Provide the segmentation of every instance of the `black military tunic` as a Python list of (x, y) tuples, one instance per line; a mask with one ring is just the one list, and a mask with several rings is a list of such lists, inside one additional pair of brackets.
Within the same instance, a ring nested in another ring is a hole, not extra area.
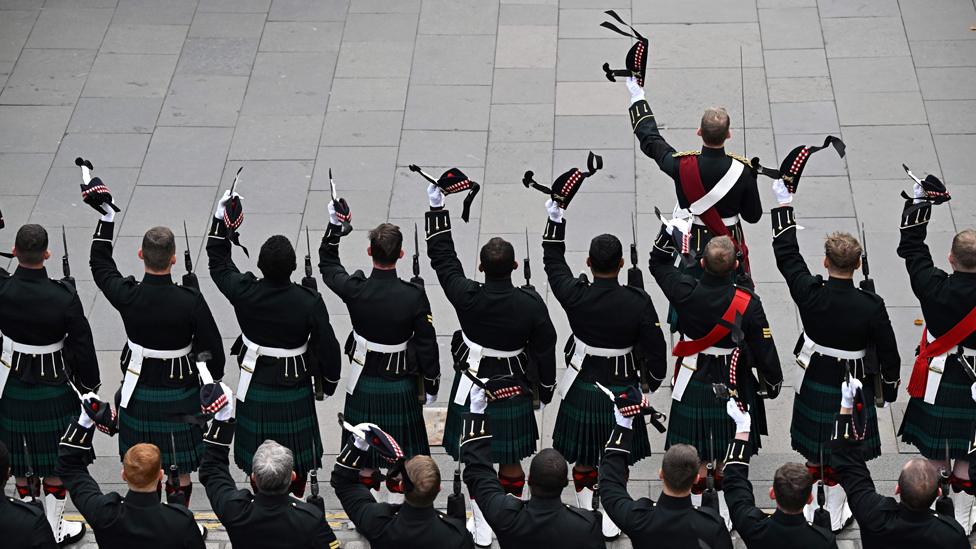
[[(666, 374), (666, 345), (656, 312), (648, 294), (642, 289), (621, 285), (616, 278), (595, 278), (592, 283), (574, 276), (565, 259), (565, 239), (566, 221), (555, 223), (549, 220), (543, 235), (544, 264), (551, 290), (566, 312), (574, 336), (588, 346), (609, 349), (621, 349), (633, 347), (633, 351), (622, 357), (604, 357), (589, 355), (583, 360), (581, 371), (572, 387), (561, 387), (561, 391), (568, 391), (561, 405), (555, 428), (553, 446), (570, 461), (586, 465), (597, 465), (602, 447), (613, 426), (613, 405), (593, 383), (597, 382), (616, 391), (640, 382), (638, 366), (646, 363), (652, 392), (659, 387)], [(632, 458), (636, 461), (650, 454), (650, 449), (645, 430), (638, 443), (640, 450)], [(567, 368), (575, 350), (575, 340), (571, 336), (566, 347)]]
[[(368, 352), (354, 393), (346, 397), (345, 416), (350, 423), (378, 422), (381, 416), (383, 429), (397, 440), (406, 457), (429, 454), (426, 429), (417, 395), (416, 377), (422, 377), (424, 394), (437, 396), (440, 378), (439, 354), (429, 301), (423, 287), (401, 280), (394, 269), (386, 270), (374, 268), (368, 277), (360, 270), (350, 276), (342, 265), (339, 255), (340, 226), (329, 224), (319, 249), (319, 268), (325, 283), (348, 307), (354, 333), (370, 342), (389, 345), (408, 343), (408, 350), (396, 353)], [(344, 348), (352, 361), (355, 342), (351, 332)], [(371, 465), (375, 465), (375, 456), (370, 456)]]
[[(831, 438), (833, 426), (832, 416), (840, 402), (840, 386), (847, 373), (863, 381), (867, 401), (872, 403), (875, 390), (874, 376), (880, 375), (885, 402), (894, 402), (900, 374), (900, 359), (894, 334), (882, 297), (854, 286), (853, 280), (811, 275), (799, 249), (794, 211), (790, 205), (772, 209), (773, 247), (778, 268), (785, 280), (799, 311), (804, 333), (797, 343), (794, 353), (798, 355), (806, 337), (820, 345), (846, 351), (857, 351), (875, 348), (878, 363), (873, 372), (865, 371), (865, 360), (843, 360), (818, 353), (813, 354), (804, 376), (802, 387), (794, 402), (792, 428), (793, 448), (813, 463), (819, 463), (819, 445)], [(869, 407), (868, 444), (873, 458), (880, 454), (880, 441), (875, 410)]]
[(464, 437), (461, 443), (461, 459), (464, 463), (463, 478), (470, 494), (475, 500), (498, 539), (500, 547), (532, 549), (549, 546), (564, 549), (592, 549), (605, 547), (599, 513), (563, 504), (559, 497), (543, 497), (533, 494), (528, 501), (513, 497), (502, 488), (492, 463), (490, 448), (493, 437), (489, 428), (489, 414), (475, 414), (467, 413), (464, 417), (463, 429)]
[(39, 505), (23, 502), (14, 498), (10, 498), (0, 494), (0, 533), (2, 533), (4, 546), (16, 548), (31, 549), (56, 549), (58, 546), (55, 541), (50, 525), (45, 516), (44, 509)]
[(884, 497), (877, 492), (864, 458), (862, 444), (854, 439), (845, 437), (845, 433), (850, 433), (851, 414), (838, 414), (836, 430), (838, 437), (827, 444), (832, 451), (831, 462), (848, 497), (848, 503), (860, 529), (862, 545), (866, 549), (882, 548), (913, 549), (921, 547), (930, 547), (942, 549), (967, 549), (971, 546), (962, 528), (952, 516), (942, 516), (931, 510), (913, 511), (891, 497)]
[(229, 471), (229, 448), (236, 426), (234, 421), (225, 422), (213, 420), (205, 436), (205, 451), (201, 462), (199, 474), (214, 512), (226, 530), (234, 548), (254, 548), (337, 549), (340, 545), (318, 506), (299, 500), (288, 494), (276, 495), (253, 494), (247, 489), (238, 489)]
[(86, 429), (75, 423), (69, 427), (61, 441), (58, 467), (56, 473), (62, 480), (73, 502), (92, 529), (99, 547), (103, 549), (130, 549), (136, 547), (151, 547), (161, 549), (201, 549), (205, 547), (201, 534), (190, 510), (183, 506), (162, 503), (158, 492), (136, 492), (131, 490), (124, 496), (114, 492), (103, 494), (97, 483), (87, 470), (87, 457), (91, 450), (95, 427)]
[(724, 522), (716, 510), (705, 507), (695, 508), (691, 502), (691, 496), (673, 497), (662, 493), (657, 503), (648, 498), (632, 499), (627, 490), (628, 472), (628, 454), (632, 447), (633, 430), (617, 425), (608, 441), (599, 473), (599, 485), (601, 501), (604, 511), (623, 532), (627, 534), (636, 549), (681, 548), (707, 547), (711, 549), (732, 549), (732, 543)]
[[(487, 276), (484, 284), (468, 279), (454, 249), (448, 210), (433, 210), (426, 213), (426, 226), (428, 255), (443, 290), (456, 311), (462, 332), (475, 343), (488, 348), (503, 351), (526, 350), (514, 359), (482, 358), (478, 377), (487, 378), (499, 375), (534, 375), (539, 387), (539, 397), (542, 403), (550, 403), (555, 385), (555, 352), (556, 334), (544, 302), (535, 291), (514, 287), (510, 276), (498, 277)], [(505, 415), (514, 427), (508, 431), (498, 424), (492, 427), (510, 450), (492, 452), (498, 463), (515, 463), (534, 452), (537, 438), (535, 419), (528, 398), (517, 397), (488, 404), (489, 413), (506, 407)], [(451, 404), (444, 435), (445, 447), (451, 455), (456, 456), (460, 434), (462, 407)], [(467, 347), (457, 332), (451, 345), (456, 369), (466, 369)], [(458, 373), (455, 377), (455, 387), (461, 377)]]
[(802, 513), (787, 514), (778, 508), (771, 516), (756, 507), (753, 487), (748, 477), (750, 452), (745, 441), (734, 439), (729, 446), (725, 461), (723, 483), (722, 487), (734, 529), (749, 548), (767, 548), (776, 549), (784, 546), (784, 540), (788, 540), (789, 546), (798, 549), (828, 549), (837, 547), (834, 534), (826, 529), (808, 523)]
[(446, 515), (431, 507), (419, 508), (407, 503), (400, 505), (377, 502), (366, 485), (360, 481), (360, 472), (368, 455), (351, 444), (346, 444), (337, 457), (331, 478), (331, 484), (344, 510), (356, 527), (357, 531), (369, 540), (371, 548), (380, 549), (474, 549), (472, 536), (466, 529), (463, 521)]
[[(681, 401), (673, 401), (666, 444), (685, 443), (694, 445), (704, 461), (721, 457), (711, 455), (709, 448), (710, 443), (718, 454), (734, 437), (734, 424), (725, 414), (725, 404), (714, 399), (712, 383), (730, 383), (731, 355), (700, 354), (695, 371)], [(721, 277), (705, 272), (699, 281), (691, 275), (680, 273), (673, 263), (673, 245), (662, 229), (650, 254), (649, 269), (668, 300), (677, 311), (679, 332), (691, 340), (701, 339), (713, 329), (729, 307), (737, 290), (750, 291), (732, 284), (727, 277)], [(736, 388), (740, 399), (749, 405), (753, 418), (751, 449), (756, 453), (760, 445), (759, 434), (766, 434), (765, 410), (756, 393), (763, 388), (772, 399), (777, 396), (781, 387), (783, 376), (774, 341), (759, 297), (753, 294), (741, 320), (741, 328), (745, 339), (738, 344), (741, 352), (736, 369)], [(736, 348), (730, 332), (712, 346), (724, 349)], [(753, 366), (764, 376), (765, 387), (752, 375)], [(708, 440), (710, 431), (714, 440)]]

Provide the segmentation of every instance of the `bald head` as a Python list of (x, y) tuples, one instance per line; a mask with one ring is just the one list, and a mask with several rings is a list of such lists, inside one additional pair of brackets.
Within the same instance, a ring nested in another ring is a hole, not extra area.
[(705, 271), (716, 276), (727, 276), (736, 266), (736, 249), (731, 239), (727, 236), (713, 237), (706, 245), (702, 260), (702, 265)]
[(706, 109), (702, 117), (699, 133), (702, 138), (705, 145), (712, 147), (722, 147), (726, 139), (730, 137), (729, 131), (730, 123), (730, 119), (728, 113), (724, 107), (713, 107)]
[(928, 509), (936, 499), (939, 479), (939, 473), (931, 462), (923, 458), (915, 458), (910, 460), (903, 466), (898, 480), (901, 502), (908, 508), (915, 511), (923, 511)]
[(952, 267), (955, 271), (970, 272), (976, 272), (976, 230), (970, 229), (965, 229), (957, 234), (953, 239), (950, 252), (949, 260)]

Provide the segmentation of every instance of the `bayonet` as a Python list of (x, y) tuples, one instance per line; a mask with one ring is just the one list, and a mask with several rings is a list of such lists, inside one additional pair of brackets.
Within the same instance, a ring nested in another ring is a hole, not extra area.
[(68, 246), (66, 238), (66, 233), (64, 225), (62, 225), (62, 240), (64, 253), (62, 259), (63, 280), (68, 283), (74, 286), (74, 279), (71, 275)]
[[(324, 515), (324, 500), (320, 495), (320, 489), (317, 474), (317, 467), (313, 467), (310, 471), (310, 478), (309, 482), (310, 488), (310, 495), (306, 498), (306, 502), (317, 506)], [(315, 442), (313, 439), (312, 444), (313, 452), (315, 447)]]
[(456, 465), (453, 478), (452, 494), (448, 495), (446, 512), (447, 510), (447, 515), (457, 519), (464, 520), (466, 516), (465, 507), (462, 490), (461, 463), (460, 451), (461, 445), (460, 443), (464, 436), (459, 436), (458, 453), (456, 457)]
[(745, 85), (744, 71), (743, 50), (741, 43), (739, 47), (740, 60), (739, 64), (740, 74), (741, 98), (742, 115), (743, 129), (742, 127), (743, 149), (743, 156), (747, 158), (746, 116)]
[(23, 454), (25, 459), (26, 469), (25, 476), (30, 495), (34, 503), (40, 503), (40, 478), (35, 476), (31, 455), (27, 443), (26, 436), (23, 436), (22, 441)]
[(410, 282), (422, 287), (424, 282), (420, 275), (420, 259), (419, 248), (418, 227), (416, 222), (414, 225), (414, 252), (412, 258), (412, 267), (413, 277)]
[(167, 495), (167, 501), (171, 504), (175, 503), (182, 505), (186, 503), (180, 488), (180, 477), (179, 468), (177, 464), (177, 455), (175, 445), (175, 435), (171, 430), (170, 434), (171, 442), (171, 451), (172, 461), (169, 467), (167, 483), (169, 485), (171, 493)]
[(906, 164), (902, 164), (902, 166), (907, 175), (916, 183), (920, 185), (922, 184), (922, 180), (915, 175), (908, 167)]
[(236, 172), (234, 180), (230, 189), (230, 196), (233, 197), (237, 187), (239, 180), (240, 175), (243, 169), (243, 164)]
[(304, 258), (305, 275), (301, 284), (306, 287), (317, 291), (317, 282), (313, 276), (311, 257), (310, 239), (308, 225), (305, 229), (306, 238), (307, 252)]
[(188, 274), (193, 272), (192, 259), (190, 249), (190, 242), (188, 236), (188, 232), (185, 220), (184, 219), (183, 224), (186, 247), (184, 254), (184, 258), (185, 268)]
[(534, 289), (530, 282), (531, 277), (530, 254), (528, 233), (528, 229), (526, 227), (525, 232), (526, 255), (523, 261), (523, 265), (525, 281), (523, 288), (530, 289)]

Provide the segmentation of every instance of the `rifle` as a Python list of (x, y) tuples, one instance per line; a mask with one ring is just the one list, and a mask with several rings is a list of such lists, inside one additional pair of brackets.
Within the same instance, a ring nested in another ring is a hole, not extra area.
[(719, 510), (719, 505), (717, 493), (715, 487), (715, 471), (717, 467), (717, 459), (714, 453), (714, 445), (713, 434), (710, 429), (709, 436), (709, 451), (711, 459), (706, 465), (706, 487), (702, 494), (701, 507), (711, 507), (717, 511)]
[(459, 443), (458, 454), (453, 479), (453, 489), (452, 493), (448, 495), (446, 510), (447, 515), (457, 519), (464, 520), (466, 517), (465, 505), (462, 491), (461, 468), (460, 445)]
[[(866, 375), (869, 371), (873, 375), (874, 399), (877, 408), (883, 408), (885, 404), (883, 390), (883, 383), (878, 359), (876, 346), (873, 344), (869, 344), (864, 361)], [(862, 249), (861, 260), (861, 269), (863, 277), (859, 284), (860, 289), (873, 293), (876, 292), (875, 282), (870, 276), (866, 240), (866, 233), (864, 229), (864, 225), (862, 222), (860, 232)]]
[(410, 281), (412, 283), (423, 288), (424, 282), (420, 275), (420, 260), (419, 249), (418, 228), (415, 222), (414, 229), (414, 253), (412, 257), (412, 266), (413, 276)]
[(28, 502), (38, 506), (42, 505), (40, 497), (40, 478), (34, 475), (31, 456), (27, 445), (26, 436), (22, 438), (23, 444), (23, 452), (27, 469), (25, 475), (31, 500)]
[(311, 258), (309, 230), (307, 225), (305, 230), (306, 236), (307, 252), (304, 258), (305, 275), (301, 281), (301, 285), (309, 289), (317, 290), (317, 282), (313, 276)]
[(183, 224), (186, 247), (184, 254), (184, 263), (186, 271), (182, 278), (182, 285), (186, 287), (194, 288), (199, 290), (199, 283), (196, 275), (193, 271), (193, 267), (187, 228), (184, 219)]
[(935, 502), (935, 509), (938, 514), (948, 517), (954, 517), (954, 503), (950, 497), (950, 482), (951, 464), (948, 439), (945, 440), (945, 456), (946, 460), (945, 467), (940, 469), (940, 478), (939, 482), (940, 486), (941, 494)]
[(176, 461), (175, 436), (171, 431), (171, 443), (172, 461), (169, 467), (167, 479), (166, 483), (168, 488), (167, 493), (167, 503), (174, 504), (185, 505), (186, 503), (180, 485), (180, 475), (179, 468)]
[(71, 276), (69, 260), (69, 254), (64, 224), (62, 227), (62, 238), (64, 253), (62, 257), (62, 263), (63, 277), (61, 280), (75, 288), (75, 279)]
[[(644, 281), (642, 272), (638, 266), (638, 253), (636, 223), (636, 213), (631, 215), (632, 229), (632, 242), (630, 245), (630, 260), (632, 266), (628, 269), (627, 276), (627, 285), (644, 291)], [(635, 359), (638, 365), (640, 384), (642, 393), (649, 393), (651, 380), (646, 358), (642, 354), (639, 356), (635, 355)]]
[[(306, 502), (316, 505), (324, 515), (324, 499), (320, 496), (320, 492), (317, 474), (317, 468), (310, 469), (310, 478), (309, 482), (310, 486), (310, 495), (306, 497)], [(314, 452), (315, 445), (314, 439), (312, 446)]]
[(814, 510), (813, 521), (814, 525), (819, 526), (828, 530), (832, 530), (832, 521), (830, 513), (824, 506), (826, 502), (824, 479), (824, 463), (822, 445), (819, 449), (820, 459), (820, 478), (817, 485), (817, 500), (818, 508)]
[(530, 257), (529, 244), (528, 231), (526, 227), (525, 232), (526, 255), (523, 261), (523, 267), (525, 280), (525, 284), (521, 287), (524, 289), (535, 290), (534, 286), (530, 283), (531, 275)]

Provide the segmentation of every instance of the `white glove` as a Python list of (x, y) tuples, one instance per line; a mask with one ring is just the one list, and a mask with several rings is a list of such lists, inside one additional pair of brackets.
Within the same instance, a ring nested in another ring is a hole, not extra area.
[(976, 383), (974, 383), (971, 387), (971, 396), (974, 401), (976, 401)]
[(841, 407), (849, 409), (853, 408), (854, 402), (853, 402), (856, 390), (862, 388), (862, 383), (857, 379), (852, 377), (849, 382), (843, 382), (841, 387), (842, 395)]
[(631, 76), (626, 79), (626, 84), (631, 96), (631, 104), (632, 104), (645, 99), (645, 95), (644, 90), (638, 83), (636, 77)]
[(329, 216), (329, 220), (330, 224), (335, 225), (342, 225), (338, 219), (333, 200), (329, 200), (327, 206)]
[(437, 186), (432, 183), (428, 185), (427, 192), (430, 207), (435, 208), (441, 208), (444, 204), (444, 195), (442, 190)]
[(616, 406), (614, 406), (614, 415), (617, 425), (628, 429), (632, 428), (633, 421), (633, 417), (624, 417)]
[(751, 417), (749, 413), (741, 411), (734, 399), (728, 399), (726, 407), (727, 413), (734, 422), (736, 426), (736, 433), (748, 433), (751, 429)]
[[(81, 405), (81, 409), (80, 414), (78, 420), (78, 424), (84, 428), (89, 429), (94, 426), (94, 422), (92, 418), (88, 414), (85, 409), (84, 405)], [(89, 395), (85, 395), (86, 397)]]
[[(214, 213), (214, 217), (219, 219), (223, 219), (226, 209), (226, 204), (230, 201), (231, 197), (230, 190), (225, 190), (222, 196), (219, 200), (216, 208)], [(242, 198), (239, 194), (235, 192), (233, 196), (235, 197)]]
[(234, 418), (234, 409), (236, 405), (236, 398), (229, 386), (222, 382), (219, 382), (220, 386), (227, 398), (227, 403), (224, 407), (217, 411), (214, 417), (216, 420), (225, 422)]
[(544, 410), (547, 404), (540, 402), (538, 412), (542, 413)]
[(469, 393), (470, 397), (470, 412), (474, 414), (481, 414), (485, 413), (487, 406), (487, 397), (484, 389), (477, 385), (473, 385)]
[(111, 208), (108, 204), (101, 204), (100, 207), (102, 210), (103, 214), (100, 219), (103, 222), (110, 223), (114, 222), (115, 210)]
[(926, 201), (926, 193), (923, 187), (920, 183), (916, 182), (913, 186), (913, 193), (915, 199), (913, 203), (916, 204)]
[(369, 450), (369, 446), (365, 439), (354, 435), (353, 440), (353, 445), (358, 449), (365, 452)]
[(429, 405), (433, 404), (436, 400), (437, 397), (435, 395), (427, 394), (426, 393), (426, 398), (425, 405)]
[(562, 223), (563, 220), (564, 210), (550, 198), (545, 202), (545, 206), (550, 220), (554, 223)]
[(783, 206), (789, 204), (793, 201), (794, 195), (790, 193), (782, 179), (776, 179), (772, 184), (772, 189), (779, 205)]
[(366, 451), (370, 448), (366, 440), (366, 431), (363, 429), (367, 429), (370, 427), (378, 427), (372, 423), (364, 422), (354, 426), (352, 430), (354, 446), (362, 451)]

